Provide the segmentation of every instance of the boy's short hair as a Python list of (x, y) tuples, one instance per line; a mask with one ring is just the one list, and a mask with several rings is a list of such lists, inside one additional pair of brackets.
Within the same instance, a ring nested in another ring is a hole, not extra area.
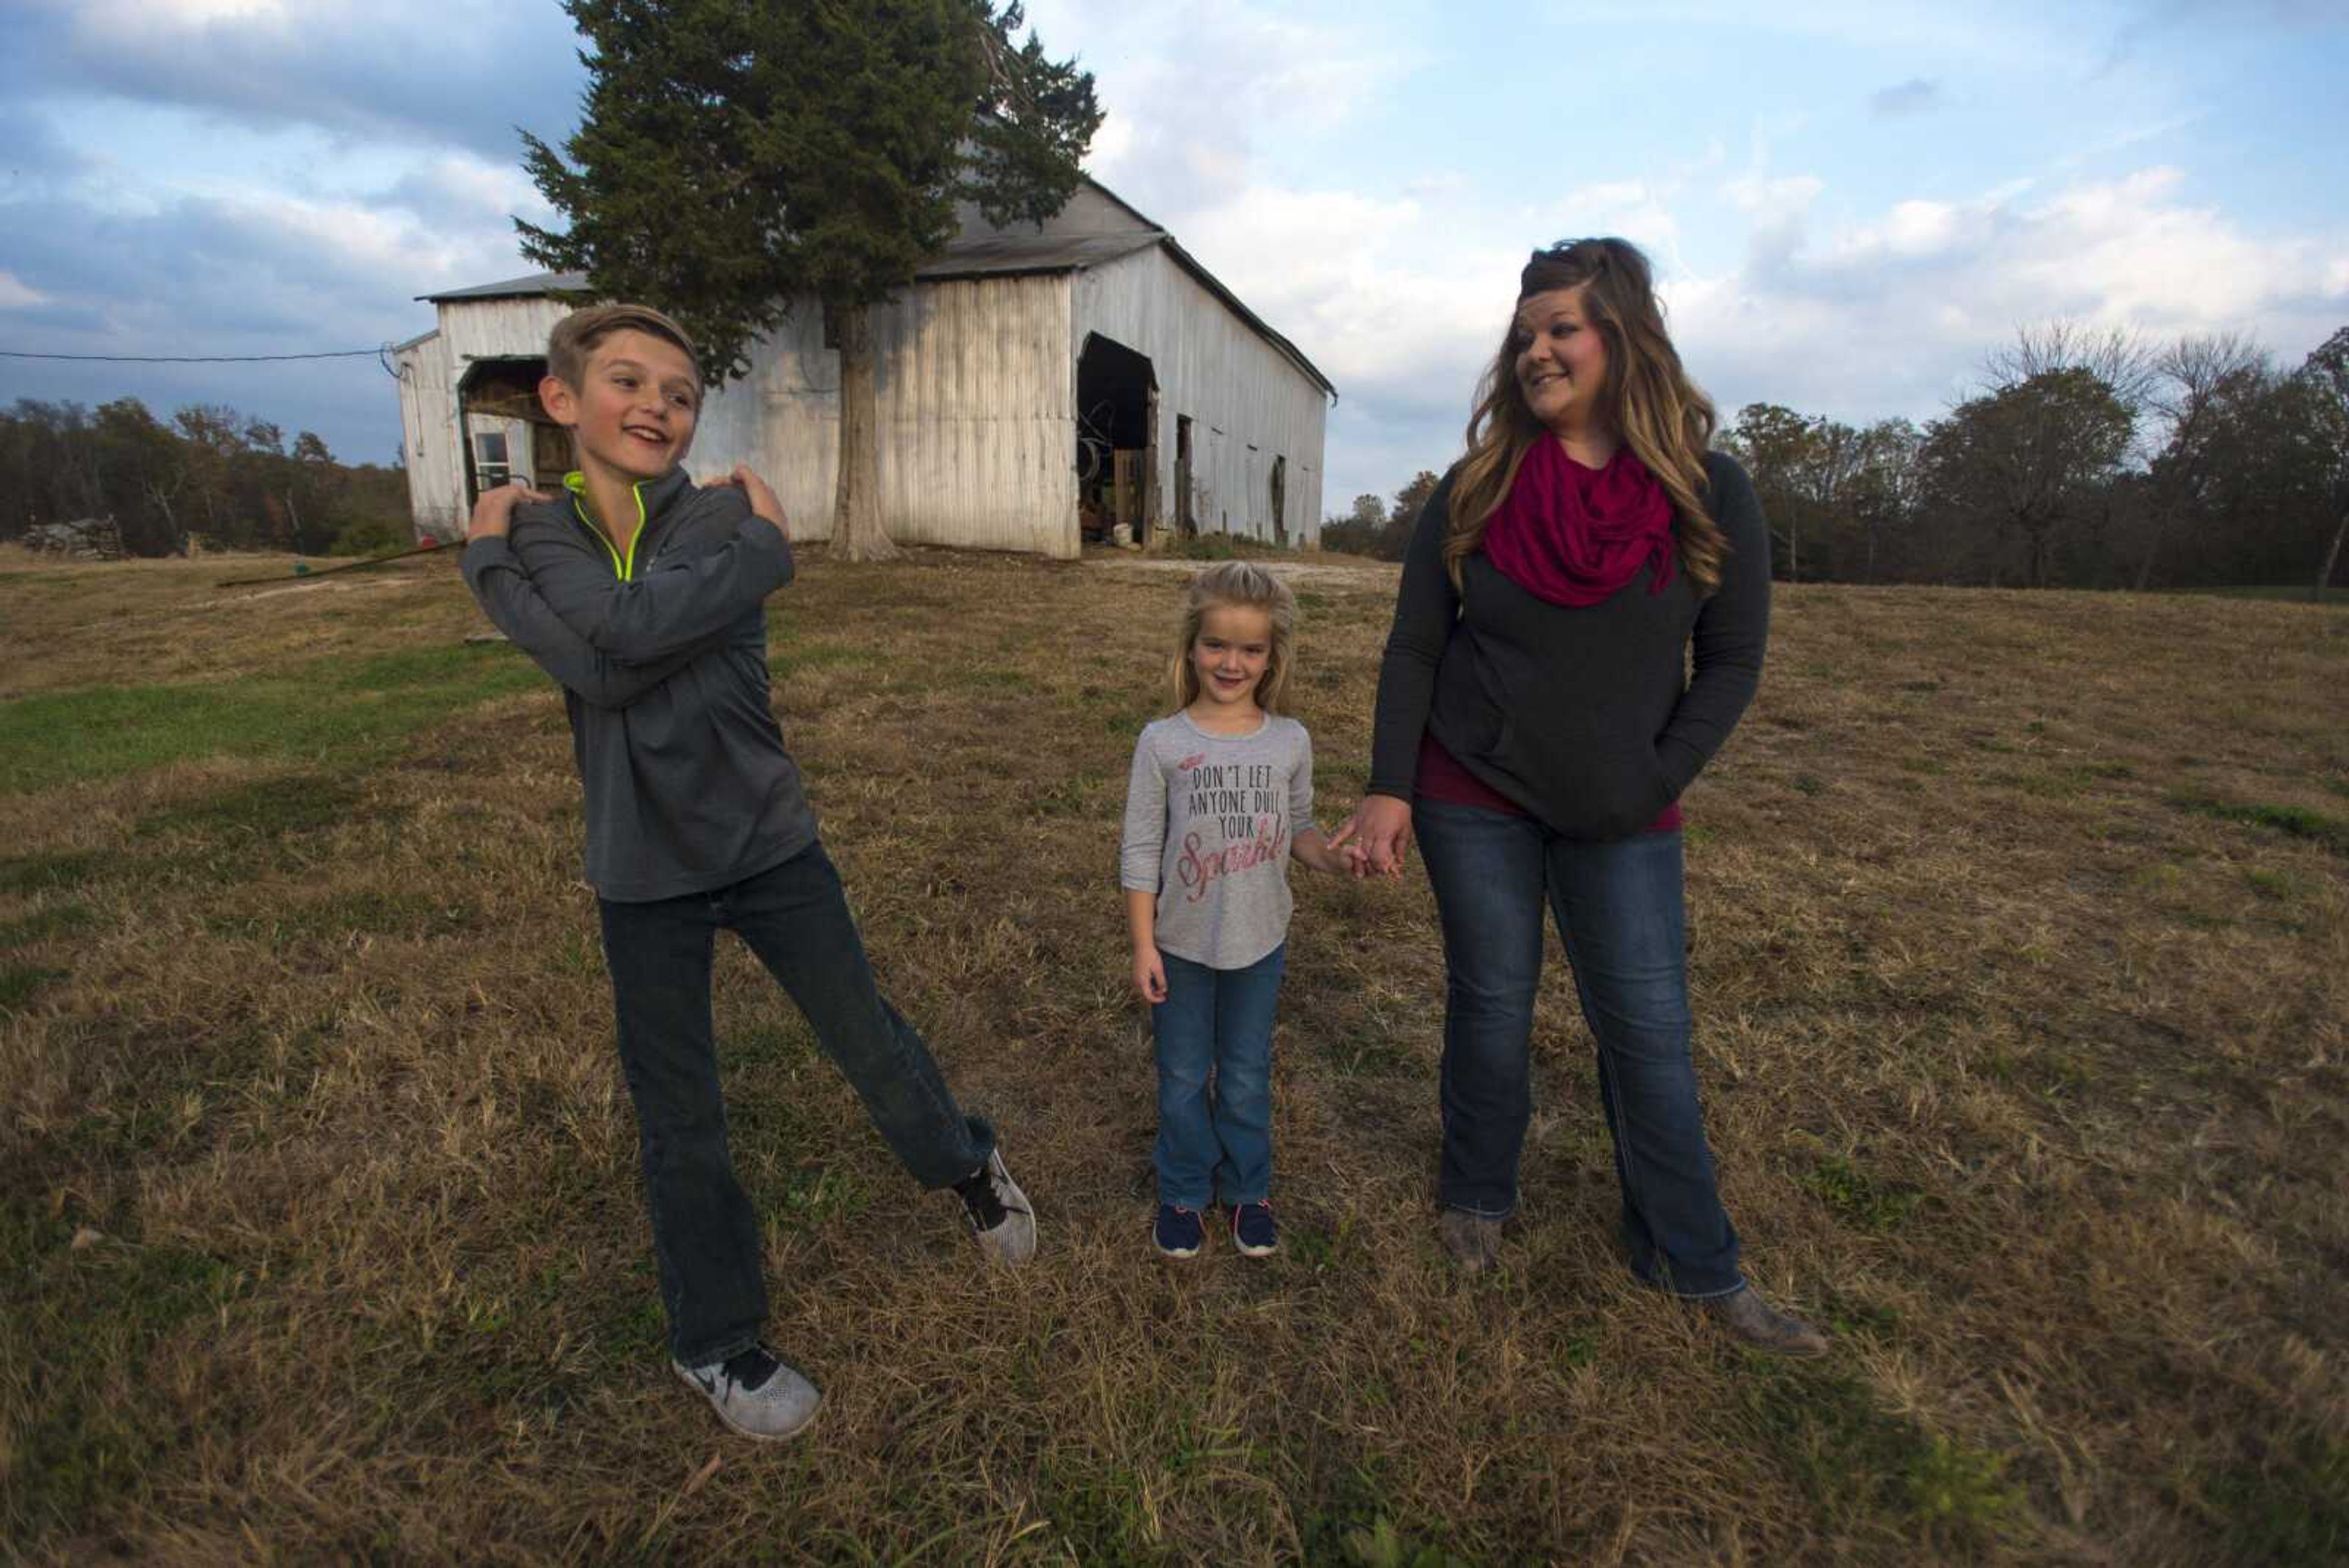
[(588, 357), (595, 346), (616, 332), (633, 329), (670, 342), (683, 351), (693, 364), (697, 386), (702, 381), (697, 348), (684, 328), (675, 319), (651, 306), (621, 303), (593, 306), (574, 311), (558, 321), (550, 334), (547, 355), (549, 373), (576, 389), (583, 384)]

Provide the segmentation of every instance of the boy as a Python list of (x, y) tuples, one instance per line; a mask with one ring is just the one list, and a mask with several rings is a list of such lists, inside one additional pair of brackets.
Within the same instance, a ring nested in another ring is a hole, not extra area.
[(822, 1397), (759, 1341), (768, 1307), (756, 1221), (730, 1165), (713, 1037), (709, 983), (715, 930), (736, 929), (801, 1008), (897, 1157), (926, 1188), (955, 1187), (988, 1261), (1016, 1266), (1033, 1255), (1035, 1222), (984, 1121), (962, 1116), (919, 1034), (882, 998), (770, 704), (762, 601), (793, 576), (786, 520), (771, 489), (744, 466), (721, 484), (698, 489), (683, 472), (703, 392), (691, 342), (674, 320), (642, 306), (581, 309), (554, 327), (540, 396), (550, 417), (571, 430), (578, 465), (561, 497), (509, 485), (480, 497), (463, 558), (464, 576), (491, 620), (563, 685), (585, 801), (585, 875), (597, 892), (622, 1064), (638, 1121), (642, 1168), (675, 1368), (736, 1432), (760, 1438), (789, 1438), (812, 1420)]

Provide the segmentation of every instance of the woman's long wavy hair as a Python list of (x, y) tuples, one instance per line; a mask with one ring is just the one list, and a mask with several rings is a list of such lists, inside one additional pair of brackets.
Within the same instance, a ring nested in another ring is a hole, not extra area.
[[(1598, 406), (1615, 431), (1662, 485), (1673, 507), (1679, 561), (1702, 595), (1717, 589), (1729, 546), (1705, 508), (1705, 458), (1717, 421), (1713, 402), (1690, 379), (1667, 333), (1647, 257), (1626, 240), (1611, 237), (1574, 240), (1535, 252), (1521, 274), (1518, 304), (1535, 295), (1580, 286), (1582, 310), (1591, 327), (1602, 333), (1608, 369)], [(1550, 433), (1528, 407), (1516, 379), (1517, 330), (1513, 311), (1509, 330), (1479, 384), (1477, 403), (1466, 431), (1467, 450), (1453, 488), (1443, 557), (1457, 588), (1464, 559), (1480, 546), (1486, 524), (1507, 495), (1527, 451)]]

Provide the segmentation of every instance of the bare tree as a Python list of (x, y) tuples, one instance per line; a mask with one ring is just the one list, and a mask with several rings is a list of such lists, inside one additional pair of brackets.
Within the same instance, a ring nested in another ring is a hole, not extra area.
[(2135, 418), (2141, 416), (2151, 404), (2161, 378), (2160, 353), (2135, 328), (2124, 327), (2097, 327), (2076, 320), (2059, 319), (2018, 327), (2013, 343), (1987, 352), (1982, 362), (1984, 390), (1994, 392), (2012, 389), (2052, 372), (2074, 369), (2085, 370), (2105, 385), (2114, 399)]
[(2349, 538), (2349, 327), (2343, 327), (2308, 357), (2300, 373), (2329, 395), (2325, 400), (2333, 440), (2333, 468), (2330, 500), (2337, 521), (2316, 576), (2312, 597), (2321, 601), (2343, 551), (2344, 538)]
[(2245, 334), (2227, 333), (2186, 336), (2153, 355), (2147, 406), (2167, 425), (2167, 439), (2150, 464), (2149, 504), (2141, 510), (2133, 586), (2138, 592), (2149, 588), (2158, 560), (2178, 527), (2207, 518), (2214, 479), (2213, 463), (2222, 405), (2253, 383), (2264, 382), (2271, 373), (2268, 353)]

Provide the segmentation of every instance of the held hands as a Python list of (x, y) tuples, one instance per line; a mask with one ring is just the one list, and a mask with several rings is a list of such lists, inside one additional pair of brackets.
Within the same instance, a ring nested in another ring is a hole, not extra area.
[(1330, 836), (1328, 842), (1330, 849), (1346, 848), (1357, 877), (1375, 873), (1400, 877), (1413, 838), (1410, 807), (1406, 802), (1390, 795), (1373, 794), (1365, 797), (1357, 809)]
[(1148, 1003), (1164, 1002), (1168, 992), (1163, 959), (1154, 943), (1139, 944), (1134, 948), (1132, 978), (1137, 994)]
[(772, 525), (788, 544), (792, 537), (786, 515), (776, 493), (763, 479), (746, 464), (738, 464), (729, 474), (714, 482), (713, 485), (732, 486), (743, 492), (754, 514)]
[(475, 503), (467, 535), (467, 542), (488, 537), (504, 537), (509, 534), (513, 510), (524, 501), (543, 502), (554, 499), (552, 493), (529, 487), (518, 480), (482, 492)]
[(1298, 859), (1310, 869), (1338, 875), (1348, 875), (1360, 878), (1368, 875), (1365, 850), (1358, 844), (1340, 845), (1337, 837), (1324, 839), (1317, 829), (1309, 829), (1297, 835), (1293, 841), (1293, 853)]

